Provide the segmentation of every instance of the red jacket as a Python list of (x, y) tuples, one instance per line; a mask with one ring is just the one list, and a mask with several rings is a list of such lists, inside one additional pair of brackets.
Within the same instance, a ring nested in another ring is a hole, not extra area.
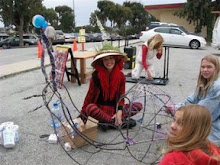
[[(95, 78), (91, 77), (90, 82), (89, 89), (85, 98), (83, 106), (81, 112), (83, 114), (85, 114), (85, 112), (87, 105), (92, 103), (96, 104), (99, 96), (101, 93), (100, 87), (98, 87), (94, 81), (94, 79)], [(115, 95), (115, 108), (121, 96), (125, 94), (125, 78), (124, 74), (120, 71), (119, 76), (118, 74), (119, 81), (119, 85), (117, 87)], [(119, 109), (121, 109), (123, 107), (124, 103), (124, 99), (122, 99), (119, 104)]]
[[(220, 161), (218, 161), (213, 158), (204, 152), (200, 149), (194, 149), (193, 151), (187, 152), (183, 152), (179, 151), (171, 152), (165, 155), (162, 160), (159, 164), (160, 165), (220, 165)], [(216, 155), (220, 156), (220, 149), (213, 146), (214, 147), (211, 147), (212, 152)]]
[[(142, 46), (142, 63), (146, 71), (148, 68), (148, 66), (146, 62), (148, 50), (148, 48), (144, 43)], [(157, 53), (156, 55), (159, 60), (162, 56), (162, 54), (161, 53)]]

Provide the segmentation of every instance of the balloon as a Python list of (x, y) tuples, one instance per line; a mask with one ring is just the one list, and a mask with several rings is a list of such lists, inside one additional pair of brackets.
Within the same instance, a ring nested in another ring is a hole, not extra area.
[(32, 19), (32, 24), (37, 28), (42, 28), (44, 24), (45, 20), (43, 16), (39, 15), (35, 15)]
[(45, 30), (46, 29), (48, 25), (48, 22), (46, 21), (45, 20), (42, 26)]

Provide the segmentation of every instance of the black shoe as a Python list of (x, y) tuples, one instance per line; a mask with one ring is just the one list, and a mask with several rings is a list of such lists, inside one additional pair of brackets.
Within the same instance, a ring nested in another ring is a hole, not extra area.
[(123, 129), (129, 128), (130, 129), (136, 126), (136, 121), (134, 119), (130, 118), (129, 121), (127, 118), (124, 122), (123, 120), (123, 123), (121, 127)]
[(109, 125), (102, 124), (98, 124), (98, 128), (99, 128), (104, 132), (105, 132), (109, 129), (108, 126)]

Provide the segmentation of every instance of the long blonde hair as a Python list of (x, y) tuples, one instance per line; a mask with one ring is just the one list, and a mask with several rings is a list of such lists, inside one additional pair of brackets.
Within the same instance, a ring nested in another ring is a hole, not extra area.
[(183, 113), (182, 124), (183, 122), (183, 129), (178, 137), (176, 137), (168, 136), (167, 144), (168, 144), (167, 152), (176, 151), (190, 151), (197, 148), (207, 148), (207, 147), (209, 143), (208, 136), (211, 130), (211, 117), (210, 113), (208, 109), (202, 106), (194, 104), (189, 104), (191, 105), (186, 105), (181, 107), (178, 111), (182, 111)]
[[(212, 122), (211, 120), (211, 116), (209, 111), (206, 107), (196, 104), (191, 104), (183, 106), (177, 111), (182, 111), (183, 113), (182, 121), (183, 125), (183, 129), (178, 137), (168, 136), (167, 143), (167, 148), (162, 152), (166, 153), (174, 151), (181, 151), (185, 152), (194, 150), (199, 148), (214, 159), (218, 161), (220, 161), (220, 157), (217, 155), (213, 155), (213, 151), (210, 151), (210, 145), (217, 147), (214, 143), (211, 143), (208, 139), (209, 134), (210, 134)], [(201, 155), (198, 155), (198, 159), (199, 157)]]
[[(200, 69), (199, 77), (198, 77), (196, 90), (198, 95), (197, 96), (198, 98), (203, 97), (205, 97), (207, 94), (207, 92), (210, 86), (213, 85), (214, 81), (219, 77), (220, 73), (220, 63), (218, 57), (217, 57), (213, 55), (207, 55), (203, 58), (202, 58), (201, 62)], [(209, 78), (211, 79), (205, 79), (201, 74), (201, 69), (202, 61), (205, 60), (206, 60), (210, 62), (215, 65), (215, 70), (214, 74)], [(202, 92), (201, 88), (202, 86), (203, 90)]]
[(149, 50), (157, 49), (163, 45), (161, 44), (165, 41), (164, 40), (160, 34), (157, 34), (155, 35), (148, 40), (147, 42)]

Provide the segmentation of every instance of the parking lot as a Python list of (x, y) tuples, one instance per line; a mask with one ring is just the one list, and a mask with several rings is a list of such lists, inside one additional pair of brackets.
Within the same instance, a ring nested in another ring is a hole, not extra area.
[[(39, 138), (40, 135), (51, 133), (50, 122), (50, 115), (47, 109), (43, 107), (33, 112), (29, 112), (43, 104), (42, 97), (38, 97), (27, 100), (22, 99), (36, 94), (41, 94), (43, 89), (45, 86), (45, 80), (40, 69), (36, 69), (28, 72), (8, 77), (0, 80), (0, 98), (1, 102), (0, 109), (0, 123), (8, 121), (12, 121), (19, 126), (19, 130), (20, 140), (14, 149), (6, 149), (0, 145), (0, 164), (9, 165), (30, 165), (58, 165), (63, 164), (68, 165), (77, 164), (67, 154), (59, 144), (49, 144), (46, 138)], [(169, 81), (167, 85), (158, 87), (171, 97), (172, 101), (176, 103), (184, 100), (188, 95), (194, 91), (199, 71), (200, 60), (204, 56), (211, 53), (220, 56), (219, 50), (216, 50), (211, 47), (205, 47), (207, 48), (195, 50), (183, 48), (170, 48), (169, 73)], [(127, 150), (111, 151), (101, 150), (91, 156), (92, 155), (88, 153), (97, 150), (90, 145), (83, 148), (74, 150), (68, 153), (81, 164), (115, 165), (134, 164), (143, 164), (136, 160), (129, 154)], [(89, 84), (87, 78), (87, 83), (80, 86), (76, 83), (72, 83), (68, 82), (66, 77), (64, 77), (64, 83), (68, 90), (77, 108), (81, 109)], [(98, 132), (98, 141), (105, 142), (111, 140), (111, 137), (117, 134), (117, 130), (113, 130), (106, 132), (99, 131)], [(159, 74), (162, 74), (163, 59), (157, 62), (157, 67)], [(132, 153), (139, 156), (144, 154), (140, 148), (135, 148)], [(126, 91), (130, 89), (134, 84), (130, 83), (126, 83)], [(131, 70), (127, 69), (123, 71), (125, 74)], [(47, 73), (50, 73), (50, 68), (47, 68)], [(67, 97), (65, 93), (62, 97)], [(145, 162), (151, 160), (145, 159)], [(12, 53), (16, 53), (15, 49)], [(67, 105), (71, 108), (70, 104)], [(61, 94), (63, 93), (61, 89)]]

